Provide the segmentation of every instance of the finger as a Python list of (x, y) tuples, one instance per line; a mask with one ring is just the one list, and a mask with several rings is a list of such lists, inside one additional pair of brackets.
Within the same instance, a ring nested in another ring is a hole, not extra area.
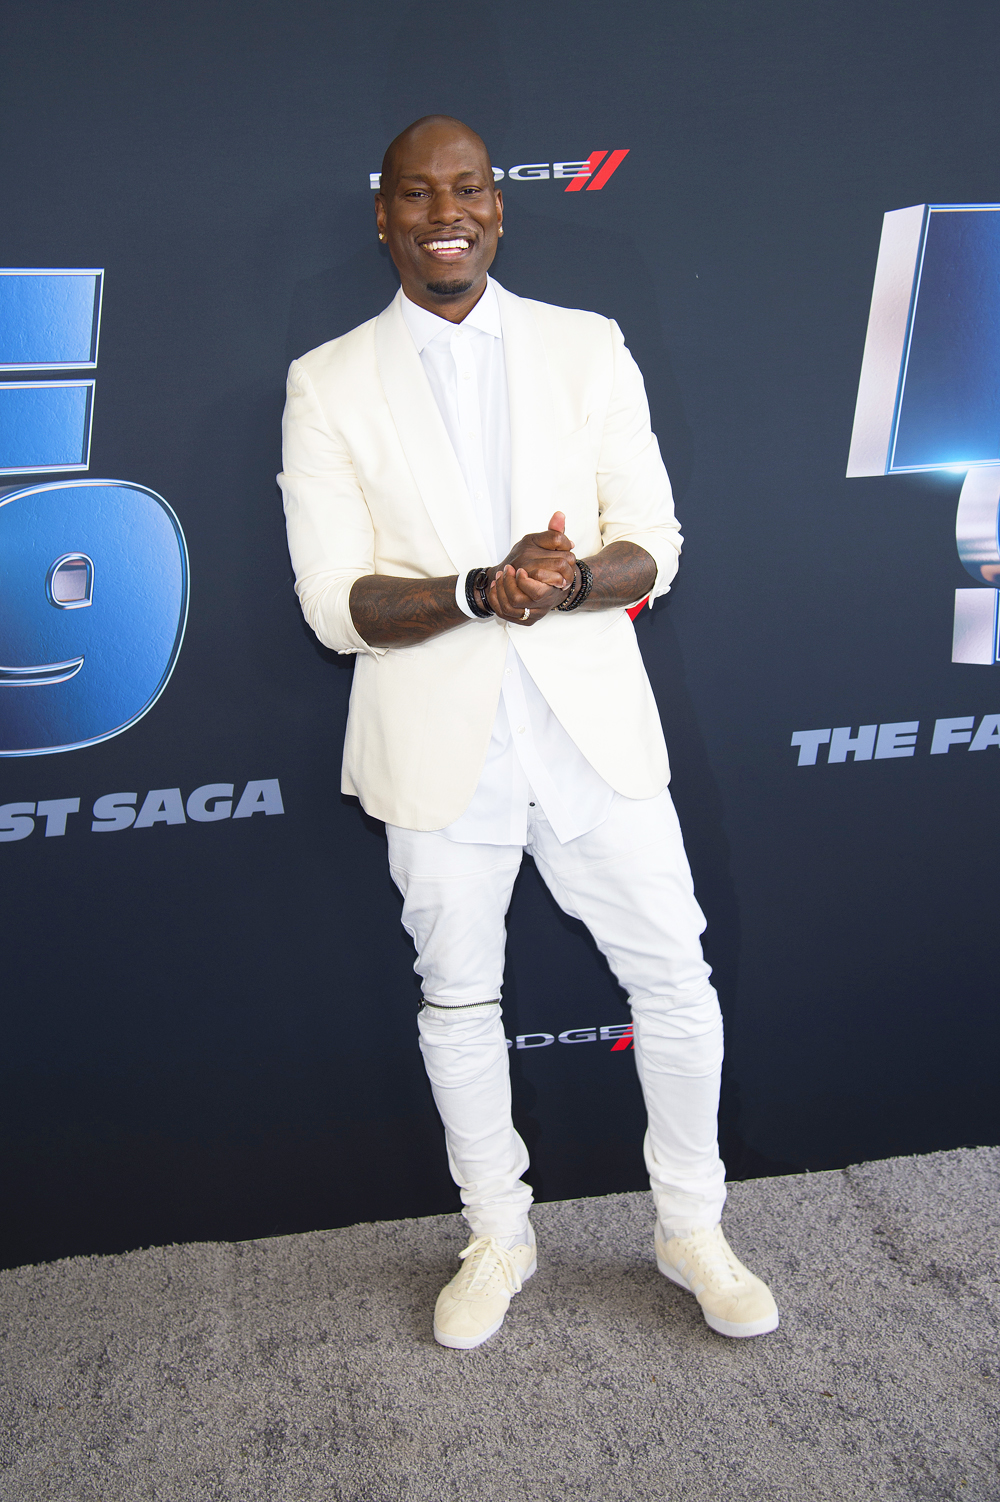
[(553, 586), (542, 581), (533, 578), (523, 569), (519, 569), (515, 576), (517, 588), (520, 592), (519, 599), (524, 597), (524, 603), (529, 604), (543, 599), (550, 593)]
[(571, 586), (576, 576), (576, 560), (572, 554), (558, 555), (558, 559), (553, 559), (552, 564), (528, 568), (531, 577), (549, 582), (553, 587), (563, 589)]
[(553, 587), (562, 588), (573, 581), (576, 576), (577, 561), (573, 552), (550, 552), (540, 552), (534, 557), (516, 561), (516, 566), (524, 569), (531, 577), (549, 582)]
[(505, 620), (510, 619), (523, 611), (523, 607), (513, 606), (509, 598), (502, 575), (488, 587), (487, 593), (491, 606), (498, 617)]
[(553, 588), (561, 588), (568, 587), (568, 583), (572, 580), (574, 571), (569, 569), (557, 570), (546, 567), (532, 567), (522, 566), (529, 577), (544, 583)]
[(545, 611), (551, 602), (553, 591), (548, 587), (537, 583), (526, 576), (524, 581), (518, 579), (516, 571), (508, 566), (495, 582), (497, 611), (506, 621), (524, 624), (524, 609)]
[(511, 598), (509, 584), (509, 580), (513, 575), (507, 575), (506, 571), (501, 571), (495, 579), (493, 588), (496, 600), (495, 608), (499, 616), (504, 619), (511, 619), (523, 612), (523, 606), (517, 606)]
[(531, 619), (537, 620), (560, 601), (564, 593), (564, 587), (561, 580), (558, 584), (547, 584), (535, 578), (525, 570), (519, 570), (510, 565), (506, 565), (497, 571), (488, 591), (491, 608), (503, 619), (520, 624), (527, 624), (523, 618), (524, 609), (528, 608), (536, 613)]
[[(514, 567), (525, 567), (531, 572), (535, 572), (539, 569), (554, 570), (563, 573), (574, 568), (577, 561), (571, 548), (544, 548), (539, 547), (516, 557), (512, 560)], [(551, 534), (557, 537), (561, 534)]]
[(515, 573), (521, 573), (548, 589), (563, 593), (572, 587), (576, 576), (576, 563), (572, 555), (546, 555), (545, 563), (533, 561), (529, 564), (519, 566)]
[(555, 511), (548, 524), (549, 531), (563, 533), (565, 530), (565, 514), (560, 511)]
[(573, 546), (571, 540), (567, 538), (564, 532), (550, 529), (548, 531), (533, 535), (532, 541), (538, 546), (550, 551), (571, 551)]
[[(504, 568), (501, 586), (505, 598), (515, 613), (521, 613), (526, 605), (530, 605), (536, 598), (545, 594), (548, 587), (535, 581), (522, 569), (509, 565)], [(524, 588), (525, 582), (530, 583), (531, 589)]]

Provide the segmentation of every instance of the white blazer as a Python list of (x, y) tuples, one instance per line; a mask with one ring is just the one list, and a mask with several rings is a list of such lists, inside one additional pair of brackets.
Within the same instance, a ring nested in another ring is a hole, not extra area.
[[(291, 363), (283, 423), (282, 490), (296, 589), (305, 617), (321, 642), (340, 653), (357, 653), (344, 752), (342, 784), (377, 819), (417, 830), (441, 829), (464, 812), (479, 781), (498, 703), (509, 630), (523, 663), (562, 724), (593, 766), (618, 791), (631, 798), (654, 797), (669, 781), (668, 761), (659, 717), (626, 609), (588, 613), (553, 611), (530, 628), (470, 620), (418, 645), (369, 647), (353, 625), (348, 599), (355, 579), (375, 573), (421, 579), (449, 576), (498, 561), (485, 557), (465, 481), (402, 314), (400, 292), (381, 315)], [(613, 320), (519, 298), (498, 287), (509, 393), (512, 465), (511, 488), (512, 538), (544, 530), (553, 511), (562, 510), (578, 557), (590, 557), (615, 540), (630, 540), (648, 551), (658, 567), (651, 600), (667, 590), (677, 568), (681, 540), (666, 473), (651, 426), (642, 378)]]

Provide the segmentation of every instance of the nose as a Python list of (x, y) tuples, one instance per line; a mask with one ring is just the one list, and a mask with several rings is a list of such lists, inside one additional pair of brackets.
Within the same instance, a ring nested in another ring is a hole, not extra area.
[(442, 224), (453, 224), (460, 221), (464, 218), (464, 208), (456, 199), (450, 190), (443, 190), (436, 195), (432, 207), (432, 221)]

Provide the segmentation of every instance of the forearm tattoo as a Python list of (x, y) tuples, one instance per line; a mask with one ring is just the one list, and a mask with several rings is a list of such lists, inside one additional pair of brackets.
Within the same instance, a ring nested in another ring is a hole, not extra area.
[(656, 576), (656, 565), (650, 554), (639, 545), (625, 541), (618, 541), (610, 544), (598, 554), (586, 559), (593, 575), (593, 585), (590, 595), (580, 607), (581, 612), (607, 609), (630, 604), (643, 598), (653, 586)]
[(357, 579), (350, 592), (350, 612), (357, 631), (370, 646), (391, 647), (421, 642), (463, 623), (468, 619), (459, 609), (455, 600), (456, 578), (410, 580), (397, 577), (371, 575)]
[[(419, 643), (468, 621), (455, 602), (456, 578), (410, 580), (397, 577), (371, 575), (357, 579), (350, 593), (350, 612), (357, 631), (370, 646), (393, 647)], [(656, 567), (652, 557), (637, 544), (622, 541), (613, 543), (587, 561), (593, 573), (593, 590), (580, 608), (584, 611), (603, 610), (632, 603), (647, 593), (655, 581)]]

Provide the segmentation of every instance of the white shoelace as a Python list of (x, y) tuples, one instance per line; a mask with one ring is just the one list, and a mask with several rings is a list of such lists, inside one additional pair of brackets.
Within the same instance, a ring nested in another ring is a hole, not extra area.
[(723, 1239), (718, 1227), (702, 1229), (683, 1239), (684, 1250), (698, 1265), (705, 1278), (721, 1286), (733, 1286), (744, 1281), (734, 1263), (736, 1258)]
[(478, 1237), (459, 1253), (460, 1259), (478, 1259), (468, 1264), (461, 1291), (469, 1294), (482, 1292), (492, 1278), (499, 1275), (503, 1280), (507, 1291), (513, 1294), (519, 1292), (522, 1286), (521, 1274), (509, 1251), (505, 1248), (492, 1235)]

